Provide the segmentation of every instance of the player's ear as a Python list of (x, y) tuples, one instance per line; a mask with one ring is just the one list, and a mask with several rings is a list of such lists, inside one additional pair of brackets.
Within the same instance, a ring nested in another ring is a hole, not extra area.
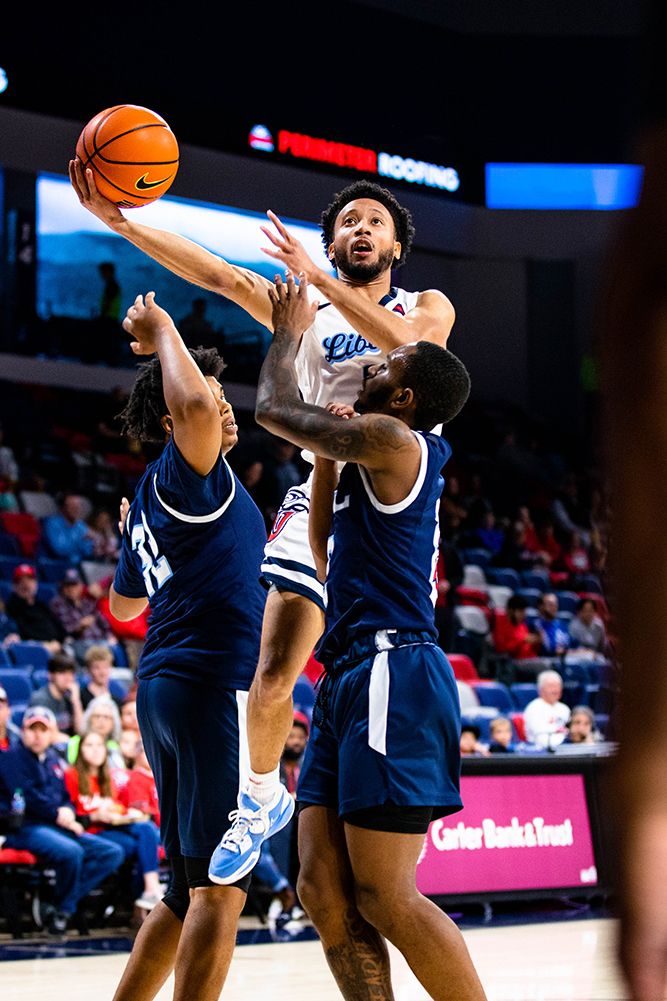
[(394, 262), (399, 262), (402, 250), (402, 246), (399, 241), (395, 241), (394, 246)]
[(327, 249), (327, 256), (329, 260), (333, 265), (335, 256), (334, 246), (333, 241)]
[(400, 387), (396, 390), (394, 396), (391, 401), (391, 406), (396, 412), (397, 410), (396, 416), (400, 416), (400, 414), (410, 408), (414, 402), (414, 393), (412, 389)]
[(167, 414), (162, 417), (160, 421), (161, 425), (163, 429), (170, 438), (173, 433), (173, 422), (171, 416)]

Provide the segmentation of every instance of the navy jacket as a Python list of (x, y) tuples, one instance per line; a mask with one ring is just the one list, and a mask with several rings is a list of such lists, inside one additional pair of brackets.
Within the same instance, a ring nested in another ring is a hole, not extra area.
[(43, 762), (22, 743), (0, 754), (0, 816), (11, 813), (12, 798), (17, 788), (21, 789), (25, 800), (25, 810), (24, 823), (33, 824), (55, 824), (59, 807), (64, 806), (73, 807), (64, 779), (64, 772), (61, 760), (52, 748), (47, 749)]

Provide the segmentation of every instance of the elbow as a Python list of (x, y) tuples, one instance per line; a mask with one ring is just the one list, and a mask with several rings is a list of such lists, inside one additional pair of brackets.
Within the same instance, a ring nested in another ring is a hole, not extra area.
[(204, 418), (219, 420), (219, 411), (212, 394), (204, 392), (189, 396), (181, 401), (170, 405), (172, 419), (187, 422)]

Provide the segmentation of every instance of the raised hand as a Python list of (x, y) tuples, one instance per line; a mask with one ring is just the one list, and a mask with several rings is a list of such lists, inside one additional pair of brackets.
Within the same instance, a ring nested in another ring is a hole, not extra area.
[(304, 273), (300, 275), (298, 288), (295, 282), (292, 273), (288, 272), (285, 283), (278, 274), (275, 278), (275, 288), (269, 288), (268, 293), (273, 309), (272, 320), (274, 332), (282, 331), (298, 339), (311, 326), (314, 321), (319, 303), (316, 301), (311, 304), (308, 299), (307, 292), (308, 282)]
[(138, 295), (134, 303), (128, 310), (122, 326), (135, 340), (131, 342), (131, 349), (137, 355), (148, 355), (157, 351), (157, 338), (161, 331), (168, 330), (175, 331), (175, 327), (169, 314), (155, 303), (155, 292), (149, 292), (145, 298), (145, 303), (142, 296)]
[(304, 274), (309, 282), (314, 283), (317, 273), (322, 271), (314, 264), (301, 243), (289, 233), (276, 214), (269, 210), (267, 215), (278, 231), (278, 236), (265, 226), (260, 227), (262, 231), (268, 238), (276, 249), (272, 250), (265, 247), (261, 248), (264, 253), (285, 264), (293, 274)]
[(78, 157), (69, 162), (69, 177), (81, 204), (93, 214), (113, 229), (120, 223), (124, 222), (124, 217), (117, 206), (99, 193), (96, 186), (92, 169), (88, 168), (84, 171), (82, 164)]
[(334, 402), (330, 402), (325, 409), (329, 412), (341, 417), (344, 419), (349, 419), (356, 416), (359, 416), (352, 406)]
[(121, 536), (123, 535), (125, 523), (130, 509), (130, 504), (127, 498), (124, 496), (121, 500), (118, 526)]

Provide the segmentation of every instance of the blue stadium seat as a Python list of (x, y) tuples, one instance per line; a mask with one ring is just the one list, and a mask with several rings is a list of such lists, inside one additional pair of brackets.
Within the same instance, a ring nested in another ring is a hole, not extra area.
[(526, 614), (525, 619), (526, 623), (530, 629), (534, 629), (540, 617), (538, 611), (535, 609), (530, 607), (526, 609)]
[(558, 591), (556, 594), (558, 601), (558, 605), (559, 613), (566, 612), (575, 613), (579, 602), (579, 596), (575, 592), (569, 591)]
[(515, 591), (521, 587), (521, 579), (518, 572), (511, 568), (494, 568), (489, 570), (487, 575), (493, 583), (504, 586), (510, 587)]
[(495, 713), (485, 714), (469, 712), (461, 714), (461, 721), (462, 725), (466, 724), (471, 724), (477, 726), (480, 730), (480, 741), (486, 743), (490, 742), (490, 720), (501, 714)]
[(48, 682), (48, 670), (44, 668), (39, 668), (32, 671), (32, 683), (34, 688), (36, 689), (44, 687)]
[(542, 597), (543, 592), (537, 588), (529, 587), (519, 587), (515, 592), (526, 599), (531, 607), (537, 608), (538, 604)]
[(500, 682), (490, 681), (472, 683), (472, 687), (477, 695), (481, 706), (494, 707), (502, 713), (512, 712), (515, 711), (515, 705), (509, 688), (504, 684)]
[(524, 586), (528, 588), (535, 588), (543, 593), (550, 590), (550, 581), (549, 572), (545, 569), (537, 568), (532, 570), (522, 572), (521, 576)]
[(583, 683), (576, 681), (564, 681), (563, 686), (563, 693), (561, 699), (571, 710), (575, 706), (583, 703), (586, 695), (586, 687)]
[(598, 576), (594, 574), (587, 574), (581, 579), (582, 590), (592, 593), (603, 594), (602, 586)]
[(464, 563), (477, 566), (485, 571), (489, 568), (491, 559), (493, 554), (489, 551), (483, 548), (473, 548), (464, 550)]
[(48, 583), (40, 583), (38, 587), (37, 598), (47, 604), (57, 595), (57, 589), (56, 585)]
[(518, 711), (522, 712), (529, 703), (538, 696), (537, 685), (534, 683), (518, 682), (510, 685), (510, 691), (517, 707)]
[(109, 645), (114, 657), (114, 665), (118, 667), (129, 667), (126, 653), (121, 643), (117, 642), (115, 644)]
[(12, 706), (11, 720), (14, 725), (21, 728), (23, 716), (27, 707), (27, 703), (18, 703)]
[(314, 687), (310, 681), (305, 675), (301, 675), (297, 680), (293, 692), (293, 698), (295, 705), (299, 707), (301, 711), (307, 712), (308, 714), (312, 713), (312, 709), (314, 705), (316, 696)]
[(12, 592), (12, 585), (10, 581), (0, 580), (0, 599), (6, 604), (11, 596)]
[(37, 668), (46, 668), (50, 658), (50, 654), (41, 643), (29, 641), (11, 645), (10, 650), (12, 659), (17, 666), (22, 666), (29, 667), (31, 670)]
[(585, 704), (592, 708), (595, 699), (599, 691), (599, 684), (585, 684), (585, 692), (583, 704)]
[(595, 680), (595, 674), (592, 669), (593, 665), (588, 662), (571, 662), (566, 660), (566, 662), (561, 664), (557, 669), (561, 675), (564, 681), (575, 681), (585, 685), (592, 684)]
[(597, 728), (600, 732), (604, 739), (608, 739), (609, 719), (609, 715), (605, 713), (595, 713), (595, 723)]
[(0, 671), (0, 685), (5, 689), (10, 706), (16, 703), (27, 703), (33, 691), (29, 670), (14, 668), (2, 668)]
[(67, 560), (52, 559), (43, 557), (38, 559), (37, 564), (38, 574), (41, 580), (47, 583), (56, 584), (64, 577), (67, 570), (71, 568), (72, 564)]
[(5, 532), (0, 532), (0, 555), (13, 557), (14, 556), (21, 557), (21, 550), (16, 536)]
[(0, 555), (0, 578), (11, 582), (15, 568), (23, 563), (29, 563), (33, 565), (30, 561), (20, 556), (7, 556)]
[(0, 669), (5, 668), (10, 668), (14, 667), (13, 661), (11, 659), (6, 649), (0, 645)]

